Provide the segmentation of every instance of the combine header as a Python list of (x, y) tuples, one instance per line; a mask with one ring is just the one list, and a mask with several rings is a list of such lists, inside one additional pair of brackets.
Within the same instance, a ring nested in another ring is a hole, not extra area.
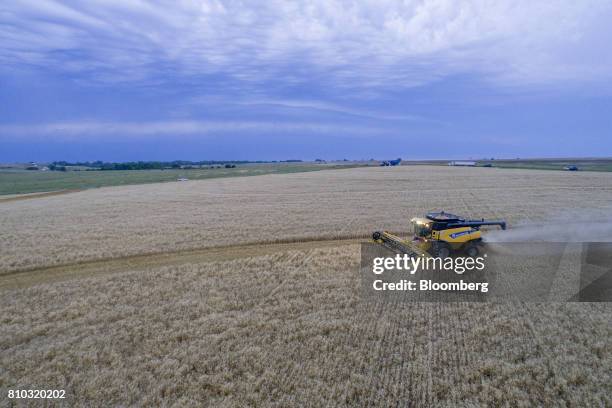
[(426, 251), (423, 251), (419, 246), (415, 244), (410, 240), (405, 240), (400, 237), (385, 231), (381, 232), (377, 231), (373, 233), (373, 240), (378, 243), (395, 252), (408, 254), (409, 256), (414, 257), (421, 255), (427, 255)]
[(428, 255), (444, 258), (448, 257), (454, 252), (462, 251), (470, 257), (476, 257), (479, 253), (479, 247), (483, 244), (480, 227), (485, 226), (498, 226), (505, 230), (507, 222), (499, 220), (467, 220), (452, 214), (442, 211), (428, 213), (425, 218), (413, 218), (411, 221), (415, 236), (411, 239), (403, 239), (386, 231), (373, 233), (373, 240), (396, 252), (406, 253), (411, 256)]

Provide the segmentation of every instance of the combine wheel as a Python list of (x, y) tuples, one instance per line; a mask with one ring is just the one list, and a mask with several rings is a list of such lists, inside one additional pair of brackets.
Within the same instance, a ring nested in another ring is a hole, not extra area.
[(447, 243), (443, 242), (436, 242), (433, 247), (432, 256), (437, 257), (444, 259), (449, 258), (451, 253), (451, 249), (450, 247)]
[(474, 258), (478, 256), (479, 252), (479, 250), (477, 246), (473, 244), (468, 244), (465, 249), (465, 253), (466, 253), (468, 257)]
[(381, 239), (381, 233), (378, 231), (377, 231), (373, 233), (372, 237), (374, 241), (377, 241)]

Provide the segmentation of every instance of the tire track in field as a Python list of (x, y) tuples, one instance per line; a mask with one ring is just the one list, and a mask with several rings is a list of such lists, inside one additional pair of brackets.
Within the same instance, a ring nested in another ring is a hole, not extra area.
[[(334, 241), (352, 241), (361, 242), (371, 237), (371, 234), (355, 233), (349, 233), (341, 234), (337, 233), (324, 236), (314, 237), (310, 236), (306, 237), (275, 238), (241, 242), (233, 244), (226, 244), (176, 249), (175, 250), (143, 252), (139, 253), (107, 257), (106, 258), (96, 257), (75, 261), (69, 261), (65, 263), (53, 263), (41, 266), (27, 266), (6, 271), (0, 271), (0, 279), (5, 276), (13, 275), (28, 272), (49, 270), (59, 268), (65, 268), (108, 262), (124, 260), (125, 261), (133, 260), (137, 262), (145, 258), (172, 256), (182, 254), (195, 254), (199, 252), (217, 251), (222, 252), (232, 250), (249, 249), (253, 249), (253, 254), (249, 256), (257, 256), (257, 250), (264, 250), (269, 247), (280, 246), (286, 246), (290, 249), (301, 249), (297, 246), (302, 245), (315, 244), (319, 242), (323, 246)], [(394, 234), (401, 234), (395, 231), (388, 231)], [(233, 259), (231, 257), (223, 259)]]
[(313, 239), (289, 239), (268, 243), (253, 243), (213, 247), (146, 254), (142, 254), (103, 259), (97, 259), (67, 264), (33, 268), (0, 273), (0, 291), (10, 289), (22, 288), (44, 283), (49, 283), (79, 278), (85, 278), (127, 271), (142, 270), (155, 267), (182, 264), (193, 262), (209, 262), (230, 260), (239, 258), (252, 257), (293, 250), (306, 250), (323, 247), (332, 247), (359, 243), (365, 240), (365, 236), (357, 234), (343, 236)]

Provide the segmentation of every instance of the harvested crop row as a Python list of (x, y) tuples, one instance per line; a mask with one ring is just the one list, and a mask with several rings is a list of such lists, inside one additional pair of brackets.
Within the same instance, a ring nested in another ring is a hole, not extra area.
[(366, 302), (359, 294), (358, 245), (288, 252), (238, 260), (158, 268), (151, 270), (20, 289), (0, 300), (0, 366), (0, 387), (30, 388), (43, 385), (67, 390), (70, 405), (91, 405), (103, 400), (106, 405), (165, 405), (176, 402), (182, 406), (307, 405), (386, 406), (410, 403), (429, 406), (484, 405), (604, 406), (611, 403), (610, 368), (612, 364), (610, 309), (606, 304), (446, 304)]

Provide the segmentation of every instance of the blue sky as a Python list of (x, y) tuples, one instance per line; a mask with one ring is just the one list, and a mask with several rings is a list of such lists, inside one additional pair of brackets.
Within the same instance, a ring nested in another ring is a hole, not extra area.
[(492, 1), (414, 0), (343, 1), (335, 0), (246, 2), (242, 1), (63, 1), (35, 0), (4, 2), (0, 9), (0, 161), (97, 160), (313, 159), (402, 157), (408, 159), (506, 157), (612, 156), (612, 25), (612, 1)]

